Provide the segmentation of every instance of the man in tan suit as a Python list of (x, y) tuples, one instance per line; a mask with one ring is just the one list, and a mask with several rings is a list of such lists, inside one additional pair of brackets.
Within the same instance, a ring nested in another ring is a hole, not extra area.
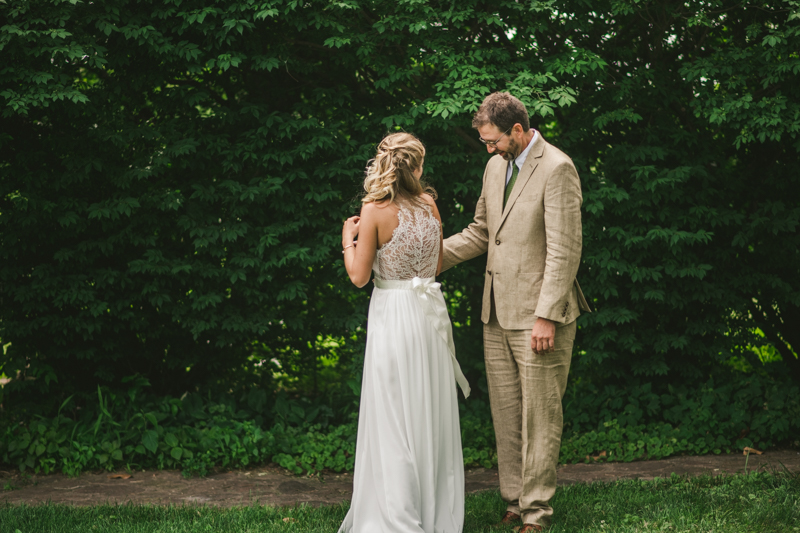
[(495, 154), (487, 164), (473, 222), (465, 230), (444, 240), (443, 270), (488, 252), (482, 310), (486, 372), (497, 445), (501, 496), (509, 503), (501, 524), (524, 523), (519, 533), (540, 531), (550, 523), (553, 512), (549, 502), (556, 490), (556, 471), (563, 424), (561, 400), (565, 391), (576, 330), (575, 321), (581, 311), (591, 311), (576, 280), (582, 244), (580, 179), (570, 158), (544, 140), (540, 133), (530, 128), (528, 114), (522, 102), (508, 93), (493, 93), (485, 99), (472, 121), (489, 153)]

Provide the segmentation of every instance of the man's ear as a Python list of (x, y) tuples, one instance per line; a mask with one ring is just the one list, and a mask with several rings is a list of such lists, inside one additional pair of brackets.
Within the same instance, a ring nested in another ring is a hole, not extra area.
[(520, 135), (525, 133), (521, 124), (517, 123), (516, 122), (512, 128), (512, 131), (517, 134), (521, 134)]

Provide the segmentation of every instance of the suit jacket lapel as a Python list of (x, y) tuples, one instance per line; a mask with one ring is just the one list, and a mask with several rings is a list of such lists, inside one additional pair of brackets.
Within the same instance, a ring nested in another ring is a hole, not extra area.
[[(527, 183), (530, 179), (537, 167), (544, 150), (545, 142), (541, 134), (539, 133), (521, 169), (504, 210), (503, 210), (498, 230), (502, 225), (511, 209)], [(502, 195), (501, 197), (501, 207), (502, 205)], [(505, 180), (503, 184), (505, 187)]]

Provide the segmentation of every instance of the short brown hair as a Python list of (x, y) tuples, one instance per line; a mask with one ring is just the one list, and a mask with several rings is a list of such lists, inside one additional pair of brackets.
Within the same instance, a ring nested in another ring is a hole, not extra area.
[(530, 128), (529, 116), (525, 105), (518, 99), (509, 93), (505, 92), (495, 92), (486, 97), (473, 118), (472, 122), (472, 126), (475, 130), (485, 125), (490, 124), (495, 126), (501, 131), (506, 131), (518, 123), (522, 126), (524, 132), (527, 132)]

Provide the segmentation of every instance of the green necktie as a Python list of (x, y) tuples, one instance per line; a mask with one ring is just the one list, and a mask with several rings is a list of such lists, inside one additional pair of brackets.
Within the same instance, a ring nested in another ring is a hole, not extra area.
[(516, 162), (511, 162), (512, 166), (512, 174), (510, 179), (506, 186), (505, 191), (503, 204), (503, 208), (505, 208), (507, 202), (513, 189), (516, 180), (519, 173), (519, 169), (515, 163)]

